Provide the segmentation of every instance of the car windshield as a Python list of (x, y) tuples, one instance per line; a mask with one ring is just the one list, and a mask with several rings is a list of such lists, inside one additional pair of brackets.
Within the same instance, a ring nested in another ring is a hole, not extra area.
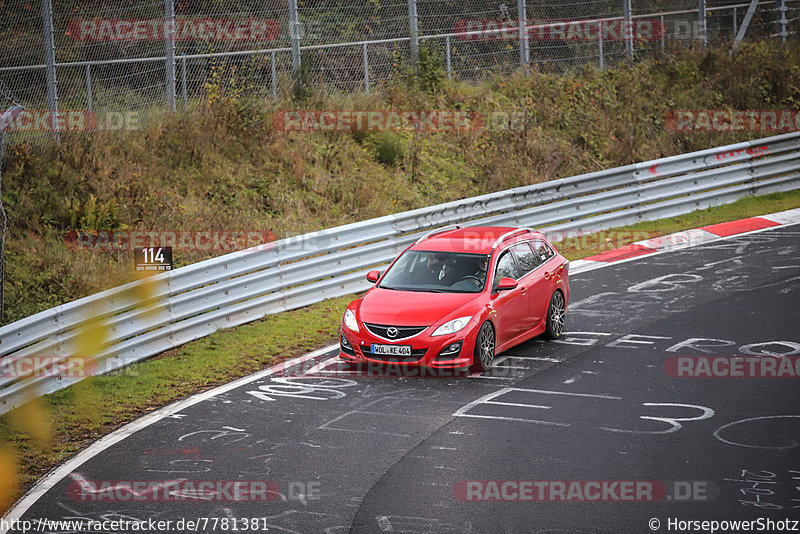
[(408, 250), (398, 259), (383, 278), (379, 286), (384, 289), (410, 291), (460, 293), (480, 293), (485, 285), (489, 255), (430, 251)]

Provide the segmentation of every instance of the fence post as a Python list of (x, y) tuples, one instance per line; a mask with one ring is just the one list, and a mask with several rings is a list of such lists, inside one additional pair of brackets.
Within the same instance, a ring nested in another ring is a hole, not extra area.
[(271, 55), (271, 69), (272, 91), (273, 100), (277, 99), (277, 84), (276, 61), (276, 52), (272, 50)]
[(362, 47), (363, 59), (364, 79), (366, 95), (370, 95), (369, 67), (368, 66), (368, 56), (367, 43), (363, 43)]
[(732, 48), (734, 50), (738, 49), (749, 27), (749, 25), (757, 9), (760, 0), (751, 0), (747, 12), (743, 21), (736, 35)]
[(176, 86), (175, 63), (175, 34), (174, 5), (173, 0), (165, 0), (164, 4), (165, 14), (165, 47), (166, 87), (168, 110), (170, 112), (176, 112)]
[(734, 39), (737, 33), (737, 29), (738, 17), (737, 6), (734, 5), (733, 10), (733, 31)]
[(447, 76), (448, 80), (452, 80), (451, 56), (451, 43), (449, 35), (445, 37), (446, 51), (446, 64)]
[(409, 23), (410, 41), (410, 49), (412, 62), (415, 66), (418, 62), (419, 58), (418, 22), (417, 7), (416, 0), (408, 0)]
[(625, 36), (626, 48), (626, 53), (629, 60), (633, 61), (633, 34), (632, 15), (631, 0), (623, 0), (623, 8), (624, 24), (623, 35)]
[(661, 47), (662, 53), (665, 49), (665, 42), (666, 32), (665, 19), (664, 15), (660, 15), (660, 26), (661, 40), (660, 38), (661, 43)]
[(55, 62), (55, 54), (52, 5), (51, 0), (42, 0), (42, 5), (45, 53), (47, 92), (48, 109), (50, 113), (51, 128), (58, 139), (58, 104), (57, 81)]
[(85, 76), (86, 74), (86, 81), (87, 103), (88, 111), (93, 113), (93, 102), (92, 87), (91, 76), (90, 65), (87, 62)]
[(181, 68), (182, 80), (182, 86), (183, 104), (184, 112), (188, 112), (188, 106), (187, 83), (187, 74), (186, 57), (182, 55), (182, 64)]
[(787, 14), (788, 9), (786, 5), (786, 0), (781, 0), (779, 9), (781, 17), (780, 22), (781, 26), (781, 30), (780, 34), (782, 39), (782, 43), (785, 44), (788, 35), (787, 26), (788, 23)]
[(299, 73), (301, 66), (300, 39), (299, 22), (297, 0), (289, 0), (290, 33), (293, 74), (297, 75)]
[(603, 26), (603, 22), (601, 19), (598, 23), (599, 30), (598, 33), (598, 46), (599, 62), (599, 66), (600, 70), (604, 70), (604, 49)]
[(699, 33), (698, 37), (701, 45), (704, 49), (707, 45), (707, 23), (706, 4), (706, 0), (698, 0), (698, 31)]
[(527, 30), (527, 11), (526, 0), (517, 0), (518, 8), (518, 22), (520, 42), (520, 64), (524, 69), (529, 63), (529, 36)]

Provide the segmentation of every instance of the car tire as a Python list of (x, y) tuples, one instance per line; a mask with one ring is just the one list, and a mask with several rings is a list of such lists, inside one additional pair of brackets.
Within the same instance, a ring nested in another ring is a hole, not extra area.
[(473, 364), (471, 368), (473, 372), (481, 372), (486, 370), (491, 367), (495, 353), (496, 343), (495, 332), (491, 323), (488, 320), (481, 325), (477, 335), (475, 347), (473, 354)]
[(559, 339), (563, 333), (566, 314), (566, 305), (563, 293), (557, 290), (552, 295), (547, 314), (546, 327), (544, 333), (544, 337), (549, 340)]

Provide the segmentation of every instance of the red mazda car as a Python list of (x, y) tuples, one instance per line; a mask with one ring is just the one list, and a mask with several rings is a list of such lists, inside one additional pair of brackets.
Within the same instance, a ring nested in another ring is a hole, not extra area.
[(347, 307), (342, 321), (340, 335), (340, 359), (346, 362), (394, 364), (435, 368), (471, 368), (477, 372), (490, 367), (496, 354), (539, 335), (554, 339), (562, 335), (569, 297), (568, 262), (539, 232), (529, 228), (485, 227), (450, 227), (429, 233), (402, 252), (384, 273), (372, 270), (366, 278), (376, 284)]

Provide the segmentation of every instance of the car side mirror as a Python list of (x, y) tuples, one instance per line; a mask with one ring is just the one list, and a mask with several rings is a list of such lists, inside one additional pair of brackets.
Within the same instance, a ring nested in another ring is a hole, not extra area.
[(377, 270), (373, 270), (369, 272), (368, 272), (366, 276), (367, 280), (372, 283), (374, 283), (378, 281), (381, 275), (381, 272)]
[(518, 287), (518, 282), (510, 278), (504, 277), (499, 280), (498, 286), (498, 291), (512, 290)]

